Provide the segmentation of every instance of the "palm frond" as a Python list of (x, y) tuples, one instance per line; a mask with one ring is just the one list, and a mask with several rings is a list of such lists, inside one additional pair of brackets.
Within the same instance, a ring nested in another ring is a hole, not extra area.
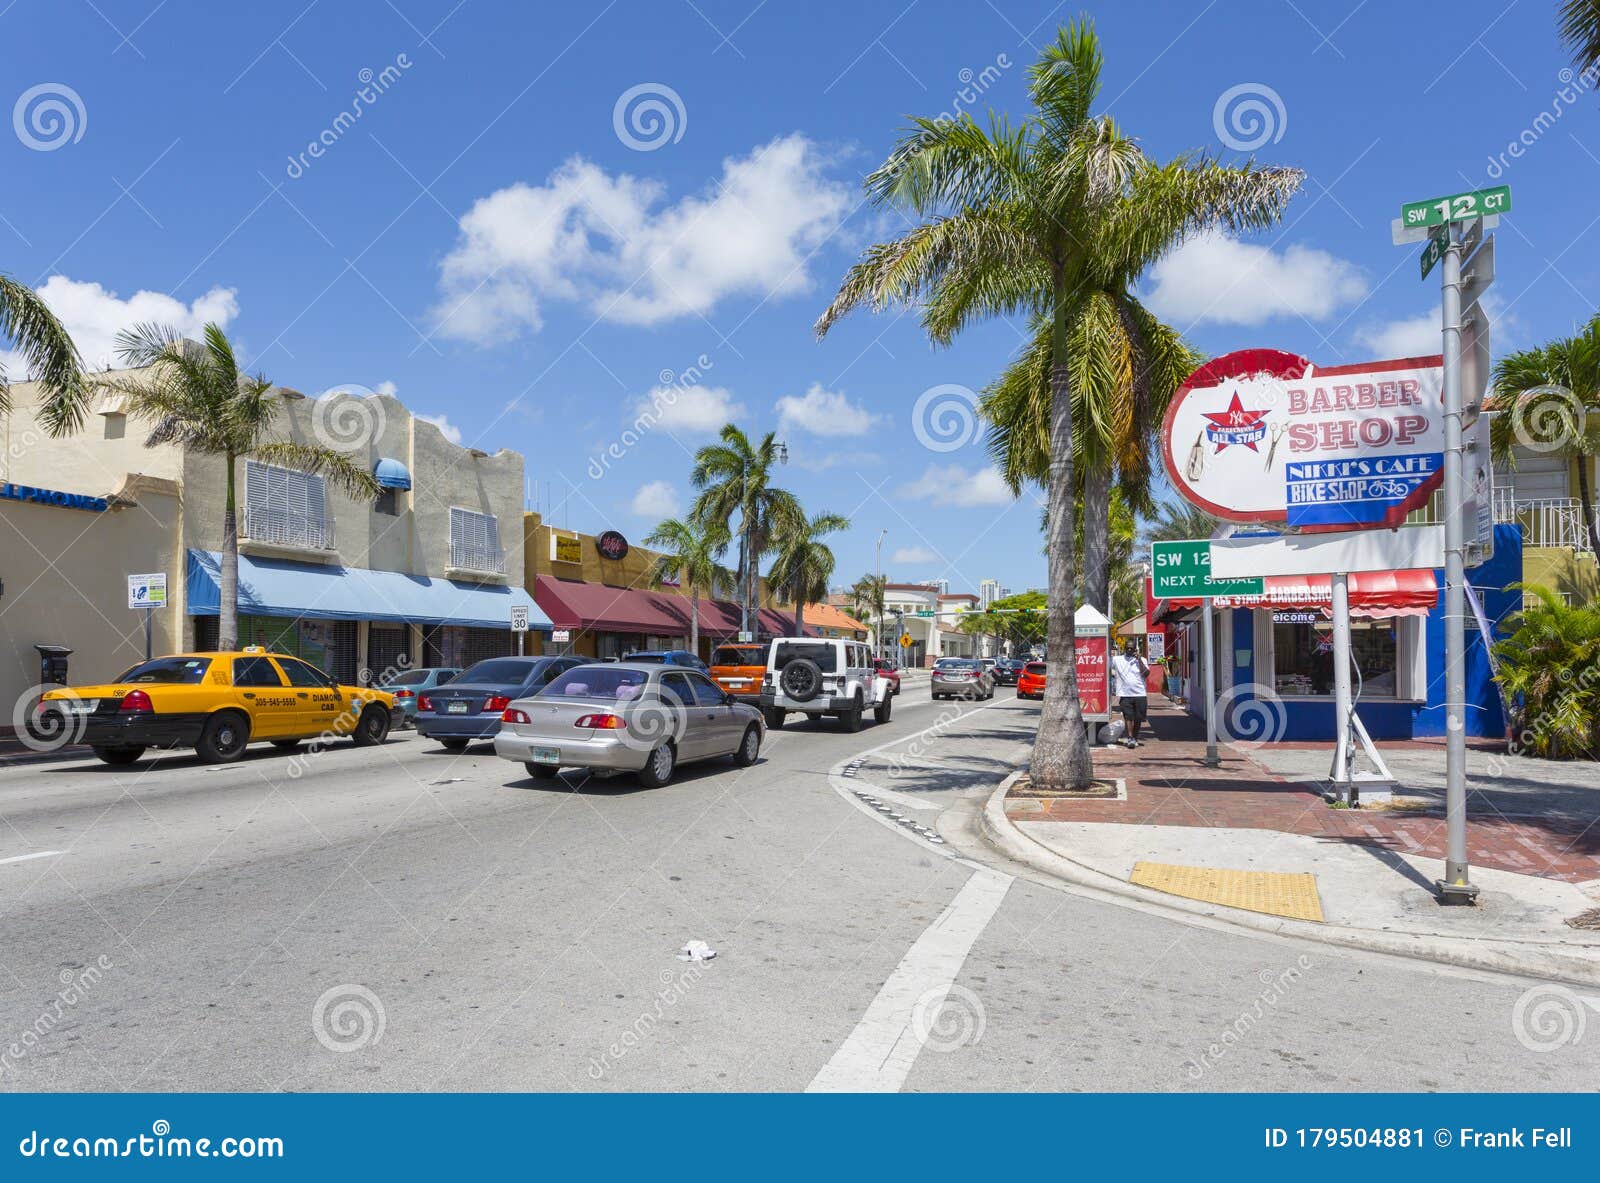
[[(64, 326), (36, 291), (6, 275), (0, 274), (0, 340), (9, 339), (26, 360), (28, 375), (39, 383), (46, 397), (37, 415), (48, 433), (56, 437), (79, 429), (82, 425), (88, 393), (78, 350)], [(11, 410), (10, 390), (5, 373), (0, 373), (0, 415)]]
[(259, 443), (250, 451), (254, 457), (264, 462), (321, 476), (337, 489), (356, 499), (370, 499), (377, 495), (380, 487), (362, 457), (323, 446), (288, 440), (274, 440)]

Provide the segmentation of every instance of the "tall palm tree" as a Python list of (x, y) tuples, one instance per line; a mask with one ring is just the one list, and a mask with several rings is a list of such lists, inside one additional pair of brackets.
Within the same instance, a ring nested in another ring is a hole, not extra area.
[(117, 335), (118, 356), (138, 373), (95, 378), (95, 386), (127, 396), (129, 413), (151, 425), (146, 446), (176, 444), (189, 451), (222, 457), (225, 466), (226, 488), (223, 510), (223, 545), (219, 586), (219, 650), (231, 650), (237, 646), (238, 541), (236, 484), (238, 461), (248, 458), (325, 477), (334, 487), (356, 498), (375, 498), (380, 488), (361, 458), (323, 446), (274, 437), (271, 433), (284, 404), (265, 375), (249, 376), (241, 372), (231, 343), (217, 324), (206, 324), (202, 344), (186, 340), (177, 329), (144, 323)]
[(1083, 787), (1094, 778), (1072, 664), (1060, 656), (1074, 652), (1076, 488), (1072, 337), (1095, 292), (1127, 290), (1146, 268), (1190, 232), (1214, 226), (1231, 231), (1253, 230), (1274, 223), (1303, 178), (1298, 169), (1223, 166), (1197, 154), (1157, 166), (1105, 116), (1091, 113), (1099, 92), (1102, 54), (1090, 21), (1082, 19), (1061, 30), (1028, 73), (1033, 111), (1018, 125), (993, 115), (987, 131), (966, 114), (956, 119), (918, 119), (866, 183), (868, 196), (915, 222), (909, 233), (867, 249), (817, 323), (821, 334), (854, 308), (921, 303), (923, 327), (936, 344), (947, 344), (961, 329), (990, 316), (1042, 315), (1050, 325), (1048, 440), (1050, 652), (1058, 656), (1046, 696), (1030, 771), (1036, 783), (1049, 787)]
[(1183, 500), (1171, 500), (1160, 504), (1145, 533), (1145, 543), (1181, 541), (1210, 538), (1220, 523), (1213, 515)]
[(776, 440), (774, 431), (766, 433), (756, 445), (737, 425), (726, 424), (720, 433), (720, 443), (703, 446), (696, 454), (690, 480), (700, 491), (691, 509), (691, 519), (704, 526), (714, 523), (730, 524), (737, 513), (739, 520), (740, 556), (738, 569), (744, 629), (749, 630), (757, 606), (761, 558), (770, 550), (774, 539), (786, 526), (804, 518), (797, 499), (790, 493), (770, 485), (775, 467), (784, 461), (785, 449)]
[(692, 603), (690, 650), (699, 655), (699, 605), (702, 594), (715, 598), (732, 592), (736, 576), (722, 564), (721, 559), (730, 541), (730, 535), (725, 525), (717, 522), (706, 526), (669, 517), (660, 523), (646, 538), (646, 545), (664, 549), (648, 575), (650, 586), (658, 588), (674, 581), (689, 590)]
[(835, 513), (823, 513), (814, 517), (789, 523), (776, 540), (777, 551), (770, 575), (774, 587), (784, 590), (793, 597), (797, 635), (804, 636), (804, 608), (806, 603), (819, 601), (826, 596), (835, 565), (833, 552), (822, 539), (829, 534), (847, 530), (850, 525), (849, 519)]
[(1491, 421), (1491, 449), (1500, 467), (1514, 470), (1516, 443), (1565, 458), (1577, 471), (1579, 499), (1592, 546), (1600, 556), (1600, 511), (1590, 479), (1590, 466), (1600, 451), (1600, 317), (1598, 313), (1574, 336), (1502, 357), (1494, 364), (1492, 397), (1495, 413)]
[[(26, 359), (29, 374), (40, 383), (46, 395), (39, 417), (49, 434), (60, 435), (81, 427), (87, 393), (79, 353), (63, 325), (33, 289), (0, 273), (0, 340), (11, 340)], [(11, 410), (10, 390), (5, 372), (0, 371), (0, 415)]]
[(858, 617), (866, 616), (873, 621), (874, 653), (881, 653), (881, 636), (885, 605), (886, 576), (870, 573), (862, 576), (848, 589), (847, 594), (852, 613)]
[(1575, 60), (1582, 71), (1600, 68), (1600, 0), (1564, 0), (1559, 11), (1559, 35), (1575, 55)]

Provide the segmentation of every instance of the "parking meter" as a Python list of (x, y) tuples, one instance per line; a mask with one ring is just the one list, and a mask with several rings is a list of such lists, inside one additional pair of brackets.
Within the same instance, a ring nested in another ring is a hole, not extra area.
[(75, 650), (65, 646), (53, 644), (36, 644), (34, 647), (40, 655), (40, 683), (66, 685), (68, 681), (68, 659)]

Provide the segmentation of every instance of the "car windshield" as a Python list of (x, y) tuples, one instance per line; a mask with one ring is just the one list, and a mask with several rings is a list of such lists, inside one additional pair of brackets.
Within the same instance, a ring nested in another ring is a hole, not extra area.
[(465, 684), (487, 683), (498, 684), (519, 684), (525, 681), (533, 669), (532, 663), (522, 660), (501, 658), (481, 661), (468, 668), (457, 680)]
[(391, 679), (387, 684), (399, 686), (424, 685), (427, 681), (430, 673), (424, 670), (406, 672)]
[(778, 644), (774, 665), (776, 669), (781, 670), (790, 662), (797, 659), (808, 659), (815, 663), (823, 673), (837, 673), (836, 649), (834, 645), (825, 643), (782, 642)]
[(546, 698), (560, 697), (594, 699), (613, 701), (628, 701), (639, 695), (650, 674), (643, 671), (592, 665), (575, 668), (562, 674), (540, 693), (539, 697)]
[(741, 647), (725, 646), (714, 650), (711, 664), (718, 666), (751, 666), (764, 665), (764, 649), (751, 647)]
[(209, 658), (185, 657), (165, 657), (139, 664), (124, 672), (116, 681), (120, 683), (146, 683), (197, 684), (201, 682), (211, 663)]

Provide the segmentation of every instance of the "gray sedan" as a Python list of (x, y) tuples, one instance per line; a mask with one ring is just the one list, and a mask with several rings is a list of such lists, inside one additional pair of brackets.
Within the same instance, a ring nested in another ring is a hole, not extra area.
[(697, 670), (652, 664), (623, 662), (579, 666), (560, 675), (536, 695), (515, 700), (506, 709), (494, 741), (497, 755), (523, 764), (530, 776), (548, 780), (565, 767), (635, 772), (642, 786), (652, 788), (667, 784), (679, 764), (728, 756), (741, 768), (755, 763), (766, 731), (760, 710), (736, 701)]
[(952, 697), (987, 699), (993, 697), (995, 681), (979, 660), (972, 659), (942, 658), (935, 663), (931, 675), (931, 695), (933, 699)]

